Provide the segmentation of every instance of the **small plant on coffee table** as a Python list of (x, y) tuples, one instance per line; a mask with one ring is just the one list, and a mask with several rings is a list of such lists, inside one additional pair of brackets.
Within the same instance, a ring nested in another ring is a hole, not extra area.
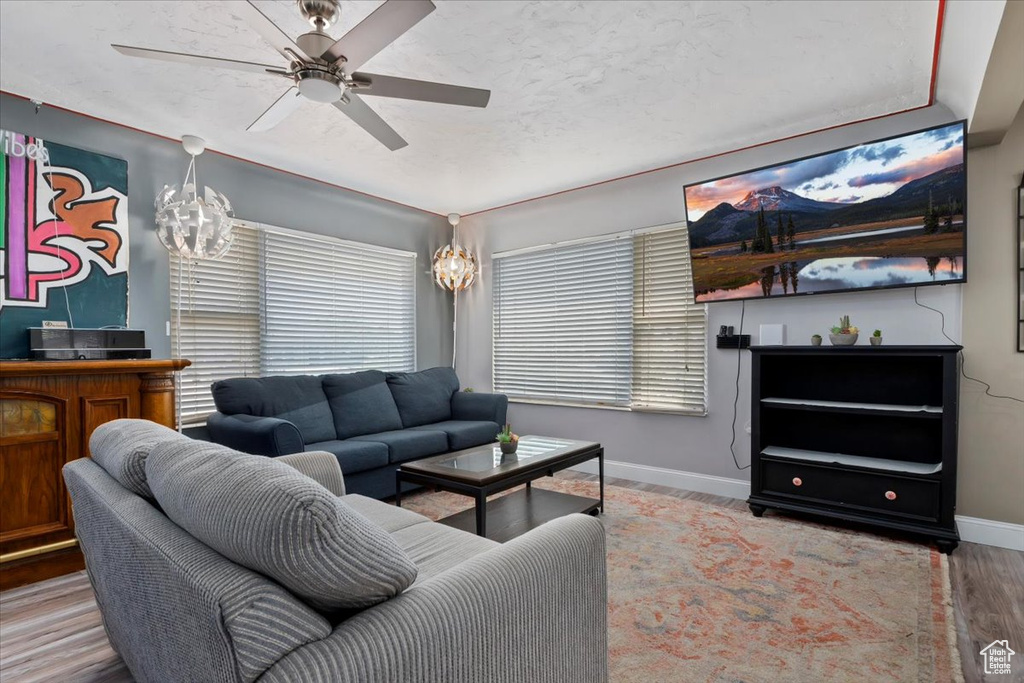
[(517, 448), (519, 437), (511, 431), (511, 427), (510, 423), (506, 423), (501, 431), (495, 436), (499, 443), (502, 453), (507, 454), (514, 454)]

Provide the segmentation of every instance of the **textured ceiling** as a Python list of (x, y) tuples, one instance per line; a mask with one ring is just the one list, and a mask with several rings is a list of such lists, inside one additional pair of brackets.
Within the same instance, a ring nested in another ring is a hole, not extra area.
[[(440, 213), (465, 213), (768, 140), (926, 104), (928, 97), (937, 3), (910, 0), (886, 2), (485, 2), (436, 0), (437, 10), (362, 67), (367, 71), (492, 89), (487, 110), (369, 97), (365, 98), (410, 144), (391, 153), (330, 106), (307, 103), (286, 122), (268, 133), (246, 133), (245, 128), (284, 90), (284, 79), (134, 59), (115, 53), (110, 42), (270, 63), (280, 62), (277, 53), (235, 15), (233, 1), (26, 2), (0, 1), (0, 89), (171, 137), (200, 134), (214, 149)], [(293, 37), (309, 29), (290, 0), (258, 0), (257, 4)], [(342, 0), (342, 21), (330, 31), (337, 37), (372, 11), (379, 2)]]

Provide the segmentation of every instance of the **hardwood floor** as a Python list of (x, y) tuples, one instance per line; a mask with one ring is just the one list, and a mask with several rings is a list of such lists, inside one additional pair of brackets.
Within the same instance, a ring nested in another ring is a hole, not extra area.
[[(88, 579), (82, 571), (70, 575), (0, 593), (0, 679), (5, 683), (38, 683), (56, 681), (102, 683), (118, 683), (131, 680), (129, 673), (107, 641)], [(1007, 683), (1024, 680), (1024, 553), (963, 542), (950, 558), (951, 580), (959, 645), (966, 683)], [(1013, 676), (984, 676), (979, 650), (995, 639), (1007, 639), (1016, 652)], [(609, 478), (606, 483), (737, 509), (747, 508), (743, 501), (660, 486)], [(564, 471), (560, 476), (582, 479), (597, 479), (592, 475)]]

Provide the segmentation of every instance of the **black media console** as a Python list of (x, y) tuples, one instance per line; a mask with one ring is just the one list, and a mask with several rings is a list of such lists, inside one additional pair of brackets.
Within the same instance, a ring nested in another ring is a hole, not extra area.
[(768, 508), (814, 514), (926, 535), (947, 555), (958, 545), (959, 537), (954, 518), (956, 493), (958, 389), (957, 345), (862, 347), (764, 346), (752, 348), (752, 452), (750, 509), (758, 518)]

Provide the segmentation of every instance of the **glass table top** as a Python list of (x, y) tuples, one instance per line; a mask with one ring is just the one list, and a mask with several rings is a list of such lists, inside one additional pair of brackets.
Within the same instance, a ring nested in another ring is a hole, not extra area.
[(519, 438), (516, 454), (504, 455), (498, 444), (494, 443), (452, 453), (435, 456), (401, 464), (401, 470), (408, 472), (418, 472), (467, 481), (482, 482), (506, 477), (524, 469), (536, 468), (547, 462), (601, 448), (598, 443), (541, 436), (527, 435)]
[(504, 455), (497, 443), (453, 454), (446, 458), (433, 461), (436, 466), (472, 472), (483, 472), (501, 467), (529, 461), (535, 462), (547, 455), (561, 454), (565, 449), (581, 443), (571, 440), (537, 436), (524, 436), (519, 439), (516, 454)]

